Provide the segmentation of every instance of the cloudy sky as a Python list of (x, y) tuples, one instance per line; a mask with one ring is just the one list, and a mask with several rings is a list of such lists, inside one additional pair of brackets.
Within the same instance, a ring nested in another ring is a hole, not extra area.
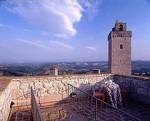
[(108, 45), (107, 36), (111, 29), (114, 25), (116, 20), (120, 20), (126, 22), (128, 26), (128, 29), (133, 31), (132, 46), (132, 60), (150, 60), (150, 0), (0, 0), (0, 62), (39, 62), (80, 61), (100, 61), (107, 60), (108, 54), (107, 55), (108, 50), (107, 43)]

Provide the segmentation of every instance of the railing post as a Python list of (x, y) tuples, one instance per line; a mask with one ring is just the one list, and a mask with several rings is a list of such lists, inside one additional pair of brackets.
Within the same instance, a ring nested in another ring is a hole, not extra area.
[(69, 84), (67, 84), (67, 91), (69, 97)]
[(63, 89), (61, 92), (61, 97), (63, 101)]
[(38, 105), (32, 88), (31, 86), (31, 107), (32, 113), (33, 121), (44, 121), (42, 115), (41, 116), (41, 111), (39, 105)]
[(94, 97), (95, 101), (95, 121), (97, 121), (97, 99), (95, 98)]

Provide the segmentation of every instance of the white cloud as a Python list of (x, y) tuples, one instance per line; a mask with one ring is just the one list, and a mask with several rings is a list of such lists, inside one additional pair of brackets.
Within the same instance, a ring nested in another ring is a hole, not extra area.
[(72, 49), (74, 48), (70, 45), (59, 41), (51, 41), (50, 43), (55, 46), (62, 47), (68, 49)]
[(36, 47), (45, 49), (60, 48), (60, 47), (64, 49), (71, 49), (74, 48), (70, 45), (59, 41), (50, 41), (49, 43), (45, 43), (42, 41), (37, 40), (39, 41), (36, 40), (29, 40), (20, 38), (16, 40), (22, 43)]
[(0, 27), (4, 27), (5, 25), (4, 24), (0, 24)]
[(41, 33), (42, 36), (49, 36), (51, 34), (49, 32), (43, 31)]
[(89, 19), (93, 19), (96, 15), (97, 17), (97, 15), (99, 11), (100, 4), (101, 4), (103, 0), (79, 0), (81, 5), (82, 5), (83, 8), (86, 15)]
[(49, 47), (45, 45), (40, 41), (32, 40), (22, 39), (21, 38), (17, 39), (18, 41), (23, 43), (26, 44), (30, 45), (41, 48), (46, 49), (50, 48)]
[(74, 24), (80, 21), (82, 16), (82, 8), (80, 4), (79, 4), (77, 0), (7, 0), (8, 3), (11, 4), (11, 8), (10, 6), (6, 8), (9, 10), (9, 11), (14, 13), (17, 14), (22, 17), (26, 20), (34, 25), (35, 25), (44, 31), (45, 31), (55, 34), (53, 35), (66, 36), (74, 36), (76, 33), (76, 29), (74, 28)]
[(26, 32), (31, 32), (31, 30), (29, 29), (22, 29)]
[(68, 38), (68, 36), (64, 34), (56, 34), (53, 36), (57, 37), (62, 38)]
[(1, 24), (0, 22), (0, 28), (7, 28), (10, 27), (4, 24)]
[(91, 51), (94, 51), (95, 53), (96, 49), (97, 48), (90, 46), (86, 46), (85, 48)]

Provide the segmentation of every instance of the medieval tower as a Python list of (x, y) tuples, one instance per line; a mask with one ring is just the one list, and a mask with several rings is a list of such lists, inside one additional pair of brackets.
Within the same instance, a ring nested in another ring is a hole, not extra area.
[(109, 55), (108, 59), (109, 71), (110, 72), (113, 74), (126, 75), (131, 75), (131, 42), (132, 32), (127, 30), (127, 26), (126, 23), (120, 22), (117, 21), (114, 28), (111, 29), (113, 30), (109, 33), (108, 40), (108, 45), (109, 51), (108, 49), (109, 54), (107, 55)]

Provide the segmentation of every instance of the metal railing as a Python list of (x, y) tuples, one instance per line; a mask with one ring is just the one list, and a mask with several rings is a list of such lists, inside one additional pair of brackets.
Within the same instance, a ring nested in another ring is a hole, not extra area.
[[(22, 121), (26, 120), (31, 121), (44, 121), (42, 117), (39, 105), (37, 102), (36, 98), (38, 97), (33, 93), (36, 91), (31, 88), (32, 89), (28, 92), (24, 92), (24, 95), (18, 96), (12, 99), (14, 100), (11, 100), (15, 103), (12, 105), (12, 109), (10, 113), (9, 120)], [(15, 91), (17, 90), (13, 90), (11, 91)], [(29, 96), (24, 96), (27, 95)]]
[(36, 98), (34, 94), (32, 87), (31, 89), (31, 107), (32, 113), (33, 121), (44, 121), (43, 117), (42, 117), (40, 108), (36, 100)]
[(77, 112), (79, 114), (85, 117), (89, 121), (122, 121), (139, 121), (141, 120), (132, 115), (124, 111), (114, 107), (111, 105), (93, 96), (88, 93), (87, 93), (80, 89), (71, 85), (72, 84), (68, 84), (67, 87), (68, 94), (71, 99), (72, 105), (73, 110)]
[[(95, 97), (89, 93), (86, 92), (81, 89), (77, 88), (70, 84), (65, 84), (66, 89), (62, 91), (66, 92), (68, 96), (61, 99), (63, 100), (59, 102), (58, 105), (67, 102), (68, 105), (69, 103), (69, 107), (71, 107), (77, 114), (83, 116), (81, 117), (85, 117), (83, 121), (113, 121), (140, 121), (139, 119), (128, 113), (122, 110), (115, 108), (111, 105)], [(24, 108), (24, 106), (26, 106), (32, 110), (32, 116), (34, 121), (44, 121), (42, 116), (41, 114), (40, 107), (42, 107), (42, 102), (43, 104), (44, 103), (44, 108), (46, 102), (47, 103), (46, 105), (49, 106), (51, 105), (49, 101), (47, 102), (46, 97), (44, 102), (43, 102), (43, 99), (41, 102), (41, 95), (35, 95), (35, 89), (34, 91), (31, 87), (31, 92), (29, 92), (30, 98), (28, 97), (26, 100), (23, 100), (23, 102), (20, 102), (20, 100), (18, 100), (18, 106), (22, 106), (19, 108)], [(36, 96), (39, 99), (37, 100), (36, 101)], [(30, 99), (30, 103), (28, 99), (28, 98)]]
[[(18, 90), (17, 89), (13, 89), (12, 91), (12, 95), (15, 95), (15, 97), (12, 97), (12, 102), (14, 103), (13, 106), (13, 112), (19, 111), (22, 110), (31, 110), (31, 90), (28, 92), (23, 92), (23, 94), (22, 95), (18, 95), (14, 92), (18, 92)], [(24, 97), (26, 96), (24, 95), (30, 95), (28, 96)]]

